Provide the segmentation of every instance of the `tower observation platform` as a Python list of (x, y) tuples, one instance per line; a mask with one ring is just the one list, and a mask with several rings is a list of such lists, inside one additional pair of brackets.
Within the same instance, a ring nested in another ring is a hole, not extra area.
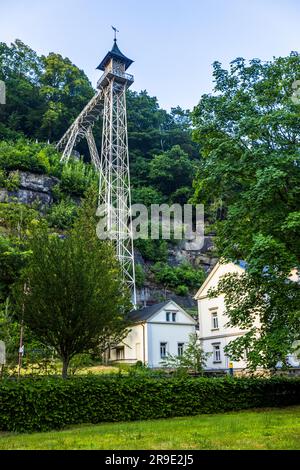
[(134, 62), (125, 56), (118, 48), (116, 39), (114, 39), (114, 43), (111, 51), (106, 54), (106, 55), (97, 68), (99, 70), (104, 71), (97, 84), (97, 88), (99, 89), (108, 85), (108, 84), (113, 78), (116, 83), (119, 83), (123, 85), (126, 84), (128, 88), (134, 81), (133, 75), (126, 73), (127, 68)]

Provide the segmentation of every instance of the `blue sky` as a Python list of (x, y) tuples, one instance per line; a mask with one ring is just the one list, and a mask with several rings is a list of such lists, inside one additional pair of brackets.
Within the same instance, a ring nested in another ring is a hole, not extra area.
[(19, 38), (38, 52), (44, 54), (53, 51), (68, 57), (77, 65), (84, 70), (94, 85), (100, 73), (94, 69), (112, 45), (113, 39), (112, 24), (120, 30), (118, 43), (121, 51), (135, 61), (128, 71), (135, 75), (135, 82), (132, 88), (136, 90), (147, 89), (150, 95), (157, 96), (161, 106), (168, 109), (173, 106), (179, 105), (184, 108), (192, 108), (199, 100), (202, 94), (212, 91), (212, 62), (218, 59), (226, 68), (230, 61), (237, 57), (270, 59), (274, 56), (288, 55), (292, 49), (300, 51), (300, 0), (122, 0), (13, 0), (0, 0), (0, 40), (9, 43)]

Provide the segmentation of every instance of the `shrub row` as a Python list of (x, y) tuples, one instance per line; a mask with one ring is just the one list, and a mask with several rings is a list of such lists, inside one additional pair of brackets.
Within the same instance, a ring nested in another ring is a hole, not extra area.
[(64, 380), (56, 378), (24, 379), (20, 381), (5, 380), (0, 383), (0, 430), (26, 432), (56, 429), (73, 424), (137, 420), (193, 415), (203, 413), (211, 413), (260, 407), (273, 407), (300, 404), (300, 380), (283, 378), (262, 379), (242, 378), (188, 378), (184, 379), (172, 378), (154, 378), (120, 377), (86, 377)]

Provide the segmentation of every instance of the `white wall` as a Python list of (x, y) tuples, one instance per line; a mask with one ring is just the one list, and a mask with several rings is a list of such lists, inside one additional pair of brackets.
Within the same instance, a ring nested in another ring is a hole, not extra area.
[[(241, 274), (243, 272), (242, 268), (231, 263), (219, 265), (205, 287), (203, 289), (201, 293), (197, 294), (198, 302), (199, 326), (199, 334), (204, 352), (212, 353), (213, 351), (213, 343), (220, 343), (221, 359), (220, 363), (214, 362), (213, 354), (208, 357), (206, 369), (227, 369), (229, 366), (229, 362), (233, 362), (233, 367), (238, 369), (246, 367), (246, 361), (232, 361), (224, 354), (224, 349), (227, 344), (238, 337), (245, 332), (236, 327), (227, 327), (228, 319), (225, 311), (224, 296), (220, 295), (214, 299), (207, 296), (209, 289), (216, 287), (220, 279), (224, 274), (236, 272)], [(217, 313), (218, 319), (218, 329), (213, 329), (212, 316), (213, 313)]]
[[(124, 346), (124, 354), (125, 360), (119, 362), (125, 362), (134, 363), (137, 361), (144, 361), (143, 346), (143, 334), (147, 335), (146, 328), (144, 328), (144, 334), (143, 331), (143, 327), (142, 323), (137, 325), (133, 326), (129, 329), (131, 330), (123, 341), (123, 342), (119, 344), (120, 347)], [(112, 349), (110, 359), (111, 361), (117, 360), (116, 354), (116, 350)], [(145, 345), (147, 339), (145, 337)], [(147, 362), (147, 355), (145, 359)], [(147, 350), (145, 353), (147, 354)]]
[(163, 360), (160, 356), (160, 342), (167, 342), (167, 351), (169, 354), (176, 355), (178, 354), (178, 343), (183, 343), (187, 344), (189, 341), (189, 335), (196, 332), (194, 323), (189, 324), (161, 323), (153, 323), (151, 322), (147, 324), (148, 336), (148, 349), (149, 353), (148, 364), (149, 367), (161, 367), (161, 361)]
[(172, 302), (168, 304), (150, 319), (149, 318), (149, 322), (157, 322), (168, 323), (166, 324), (172, 323), (172, 315), (170, 315), (170, 322), (166, 322), (166, 312), (176, 312), (176, 323), (190, 324), (194, 324), (195, 322), (191, 318), (178, 308), (178, 306)]
[[(226, 327), (227, 322), (229, 320), (225, 313), (224, 296), (220, 296), (212, 299), (206, 298), (198, 301), (199, 321), (199, 334), (202, 344), (203, 350), (210, 353), (213, 352), (213, 343), (220, 343), (222, 363), (214, 363), (213, 355), (209, 356), (207, 362), (207, 369), (223, 369), (229, 367), (229, 358), (225, 355), (224, 350), (225, 346), (231, 341), (235, 339), (244, 333), (238, 328)], [(212, 313), (217, 312), (219, 329), (213, 329), (212, 318)], [(247, 364), (243, 361), (233, 362), (233, 368), (244, 368)]]

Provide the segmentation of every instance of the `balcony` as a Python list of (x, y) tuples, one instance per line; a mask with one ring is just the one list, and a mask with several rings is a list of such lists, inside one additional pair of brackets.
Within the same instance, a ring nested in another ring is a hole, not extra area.
[(114, 78), (116, 82), (124, 84), (127, 84), (128, 88), (134, 81), (134, 76), (130, 74), (117, 70), (111, 69), (113, 70), (106, 70), (100, 78), (97, 83), (97, 88), (100, 88), (106, 86), (109, 82), (110, 80)]

